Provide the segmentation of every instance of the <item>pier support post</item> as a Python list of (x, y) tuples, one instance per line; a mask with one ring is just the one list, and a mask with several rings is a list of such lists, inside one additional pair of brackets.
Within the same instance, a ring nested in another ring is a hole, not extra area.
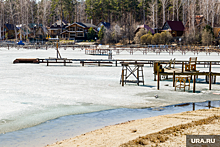
[(175, 87), (175, 71), (173, 71), (173, 87)]
[(182, 62), (182, 74), (184, 71), (184, 62)]
[(117, 60), (115, 61), (116, 63), (115, 62), (116, 66), (117, 68)]
[(208, 107), (210, 110), (211, 106), (211, 101), (208, 101)]
[(122, 86), (124, 86), (124, 68), (122, 68), (122, 73), (121, 78)]
[(195, 93), (195, 89), (196, 83), (195, 85), (196, 81), (196, 75), (194, 75), (193, 78), (193, 93)]
[(159, 71), (157, 71), (157, 90), (159, 90), (159, 88), (160, 76)]
[(212, 80), (211, 68), (212, 62), (210, 62), (209, 73), (209, 90), (211, 90), (211, 86)]
[(193, 103), (193, 111), (195, 111), (195, 103)]

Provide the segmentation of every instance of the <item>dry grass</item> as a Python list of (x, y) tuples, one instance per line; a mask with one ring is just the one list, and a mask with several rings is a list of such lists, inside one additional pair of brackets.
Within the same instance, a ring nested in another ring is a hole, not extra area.
[(154, 146), (158, 146), (159, 143), (162, 143), (168, 140), (170, 135), (175, 136), (183, 135), (182, 134), (185, 129), (193, 128), (191, 127), (202, 125), (209, 124), (216, 120), (220, 119), (220, 116), (218, 116), (214, 115), (214, 116), (204, 119), (203, 119), (196, 121), (192, 121), (191, 123), (183, 124), (180, 125), (167, 128), (159, 132), (155, 133), (149, 134), (145, 136), (140, 137), (134, 140), (130, 141), (127, 143), (120, 145), (120, 147), (136, 147), (148, 145), (154, 143)]

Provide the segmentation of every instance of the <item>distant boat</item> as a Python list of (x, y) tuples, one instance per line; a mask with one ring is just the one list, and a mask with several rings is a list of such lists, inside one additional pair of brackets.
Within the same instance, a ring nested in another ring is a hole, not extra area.
[(20, 41), (16, 44), (21, 45), (26, 45), (21, 41)]

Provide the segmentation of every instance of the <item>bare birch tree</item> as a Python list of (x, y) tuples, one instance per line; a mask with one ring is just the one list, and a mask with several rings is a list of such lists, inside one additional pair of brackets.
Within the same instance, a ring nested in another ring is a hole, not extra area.
[(168, 1), (169, 0), (161, 0), (163, 13), (163, 25), (165, 22), (165, 9), (167, 5)]
[(182, 4), (182, 1), (180, 0), (175, 0), (175, 4), (176, 12), (177, 21), (179, 21), (179, 10)]
[(157, 3), (157, 1), (155, 0), (151, 0), (150, 6), (151, 10), (152, 17), (151, 15), (152, 23), (152, 27), (154, 30), (155, 26), (155, 7)]

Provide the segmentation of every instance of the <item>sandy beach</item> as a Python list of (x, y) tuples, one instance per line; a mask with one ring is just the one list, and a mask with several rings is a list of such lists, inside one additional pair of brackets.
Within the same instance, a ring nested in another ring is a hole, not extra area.
[[(220, 135), (220, 108), (214, 108), (212, 109), (205, 109), (193, 111), (189, 111), (181, 113), (160, 116), (142, 119), (136, 120), (131, 121), (106, 127), (83, 134), (75, 137), (54, 143), (46, 147), (56, 147), (60, 146), (67, 147), (83, 146), (92, 147), (106, 147), (129, 146), (136, 146), (141, 145), (152, 146), (185, 146), (186, 142), (186, 135)], [(157, 135), (156, 139), (151, 137), (152, 138), (148, 137)]]

